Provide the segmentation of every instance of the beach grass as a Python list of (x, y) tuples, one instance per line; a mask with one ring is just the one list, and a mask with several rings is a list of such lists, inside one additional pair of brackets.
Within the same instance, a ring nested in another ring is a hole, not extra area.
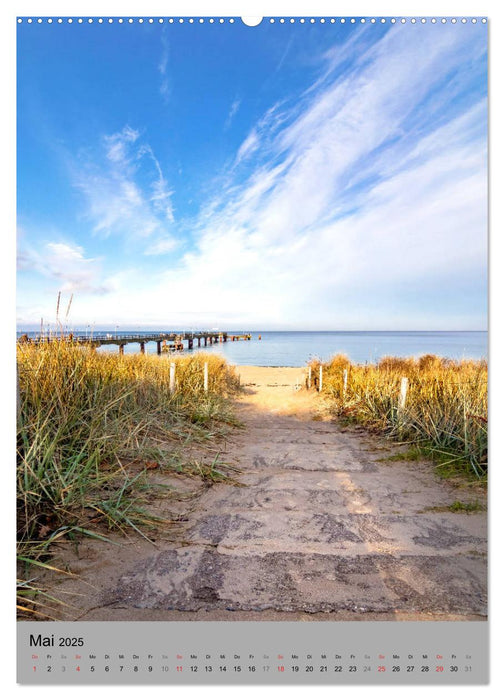
[[(183, 460), (184, 445), (218, 439), (236, 422), (227, 399), (239, 389), (239, 378), (220, 356), (204, 353), (166, 358), (157, 356), (98, 353), (90, 346), (83, 346), (62, 337), (47, 343), (19, 343), (17, 349), (18, 413), (17, 450), (17, 519), (19, 560), (25, 569), (25, 580), (30, 566), (46, 566), (50, 545), (62, 538), (70, 539), (85, 536), (103, 537), (107, 529), (134, 530), (144, 535), (157, 526), (157, 519), (145, 508), (145, 493), (159, 485), (149, 483), (148, 472), (154, 467), (159, 472), (187, 473), (213, 482), (227, 477), (216, 455), (208, 464), (203, 460)], [(175, 364), (176, 386), (170, 392), (170, 365)], [(204, 391), (203, 364), (208, 362), (208, 390)], [(23, 586), (22, 592), (29, 597), (33, 586)]]
[[(323, 365), (322, 393), (328, 400), (331, 413), (336, 416), (360, 423), (372, 430), (385, 434), (396, 440), (421, 449), (422, 453), (435, 459), (441, 473), (453, 475), (462, 473), (484, 481), (487, 476), (487, 416), (488, 408), (487, 385), (488, 373), (486, 360), (467, 360), (457, 361), (427, 354), (417, 359), (411, 358), (384, 357), (377, 364), (353, 365), (345, 355), (337, 355)], [(402, 407), (400, 397), (403, 377), (407, 379), (405, 401)], [(311, 364), (313, 377), (318, 376), (320, 363), (314, 360)]]

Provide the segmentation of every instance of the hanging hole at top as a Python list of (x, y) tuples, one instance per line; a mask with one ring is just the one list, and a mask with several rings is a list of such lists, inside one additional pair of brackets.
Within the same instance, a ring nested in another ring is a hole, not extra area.
[(241, 17), (242, 22), (246, 25), (250, 27), (254, 27), (259, 25), (262, 21), (263, 17), (252, 17), (246, 16), (248, 17)]

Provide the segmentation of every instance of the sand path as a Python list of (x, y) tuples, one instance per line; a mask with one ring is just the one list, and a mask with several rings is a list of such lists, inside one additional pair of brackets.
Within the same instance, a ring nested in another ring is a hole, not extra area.
[(244, 487), (219, 483), (204, 491), (191, 509), (183, 534), (175, 541), (149, 549), (143, 545), (132, 547), (120, 565), (106, 568), (95, 559), (81, 573), (94, 576), (96, 606), (81, 619), (163, 620), (294, 619), (481, 619), (486, 613), (486, 512), (454, 513), (443, 509), (455, 501), (474, 501), (474, 494), (439, 480), (428, 463), (388, 462), (383, 459), (394, 451), (393, 446), (357, 429), (346, 429), (329, 420), (317, 420), (318, 395), (296, 387), (303, 382), (303, 370), (288, 368), (261, 368), (243, 367), (239, 369), (246, 392), (238, 401), (238, 413), (246, 428), (235, 432), (222, 457), (242, 470), (239, 478)]

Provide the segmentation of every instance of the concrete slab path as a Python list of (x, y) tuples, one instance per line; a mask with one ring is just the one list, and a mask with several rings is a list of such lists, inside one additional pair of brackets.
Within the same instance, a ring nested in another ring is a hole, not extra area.
[(204, 491), (192, 509), (180, 540), (164, 544), (156, 551), (140, 550), (101, 584), (96, 606), (84, 619), (480, 619), (486, 615), (486, 512), (452, 513), (447, 507), (455, 501), (474, 501), (474, 493), (436, 478), (431, 464), (415, 462), (388, 462), (384, 459), (394, 447), (360, 430), (345, 429), (332, 421), (316, 419), (317, 395), (298, 388), (303, 382), (303, 370), (292, 368), (241, 368), (240, 373), (247, 392), (238, 401), (237, 410), (245, 428), (236, 432), (220, 457), (241, 469), (241, 487), (219, 483)]

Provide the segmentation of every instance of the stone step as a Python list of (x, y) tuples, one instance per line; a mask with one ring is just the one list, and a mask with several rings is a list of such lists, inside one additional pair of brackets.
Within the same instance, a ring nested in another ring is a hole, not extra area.
[[(200, 501), (200, 510), (224, 513), (240, 510), (291, 510), (311, 508), (313, 513), (326, 512), (337, 514), (342, 512), (385, 515), (430, 513), (432, 517), (452, 517), (449, 507), (462, 497), (457, 489), (444, 483), (442, 489), (430, 472), (424, 477), (418, 470), (409, 472), (402, 467), (401, 472), (381, 466), (377, 473), (361, 472), (348, 475), (337, 472), (327, 472), (292, 470), (280, 470), (273, 472), (251, 470), (238, 475), (242, 488), (217, 483), (203, 494)], [(455, 514), (463, 526), (471, 528), (478, 523), (485, 523), (485, 513), (465, 513), (461, 511)], [(479, 500), (473, 494), (468, 500)]]
[[(352, 556), (371, 553), (396, 555), (436, 555), (442, 550), (449, 554), (471, 551), (478, 552), (484, 551), (486, 544), (486, 529), (483, 520), (470, 521), (465, 514), (448, 513), (444, 517), (424, 515), (400, 515), (382, 516), (366, 513), (350, 513), (344, 508), (340, 508), (340, 512), (313, 512), (304, 505), (301, 510), (283, 509), (243, 510), (200, 514), (197, 520), (186, 532), (187, 541), (199, 545), (218, 545), (221, 551), (240, 551), (244, 553), (259, 553), (273, 552), (345, 554)], [(471, 530), (464, 528), (466, 524), (471, 526)], [(293, 499), (293, 507), (298, 502)]]
[(219, 609), (257, 611), (272, 609), (277, 611), (332, 612), (347, 610), (358, 612), (418, 612), (462, 614), (486, 614), (486, 564), (482, 558), (474, 556), (398, 556), (369, 554), (355, 557), (317, 554), (291, 554), (269, 553), (261, 555), (224, 555), (212, 548), (187, 547), (164, 551), (139, 563), (132, 571), (120, 578), (118, 585), (103, 596), (102, 604), (107, 606), (189, 611)]

